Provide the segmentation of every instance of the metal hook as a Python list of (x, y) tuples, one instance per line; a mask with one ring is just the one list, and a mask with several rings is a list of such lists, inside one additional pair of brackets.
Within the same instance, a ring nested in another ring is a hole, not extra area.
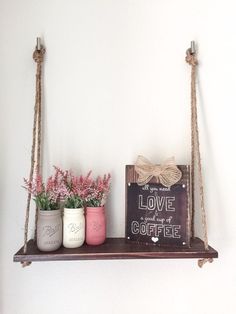
[(36, 48), (37, 50), (41, 50), (41, 41), (40, 37), (37, 37), (37, 43)]
[(190, 50), (191, 54), (195, 54), (196, 52), (196, 48), (195, 41), (191, 41), (191, 46)]
[(196, 48), (195, 41), (191, 41), (191, 45), (190, 48), (187, 49), (186, 54), (191, 54), (192, 55), (196, 53)]

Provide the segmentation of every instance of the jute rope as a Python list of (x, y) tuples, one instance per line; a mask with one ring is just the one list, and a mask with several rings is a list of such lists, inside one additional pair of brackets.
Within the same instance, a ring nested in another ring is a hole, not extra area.
[[(31, 152), (31, 161), (29, 177), (29, 181), (31, 182), (33, 178), (36, 169), (37, 174), (40, 172), (40, 166), (41, 144), (41, 80), (42, 66), (41, 66), (45, 52), (44, 47), (39, 50), (35, 49), (33, 56), (34, 61), (37, 63), (36, 82), (36, 91), (34, 111), (33, 132), (33, 136)], [(27, 251), (28, 231), (29, 221), (30, 209), (31, 197), (31, 193), (28, 193), (27, 200), (25, 220), (24, 233), (24, 244), (23, 251), (25, 255)], [(36, 207), (35, 221), (35, 225), (37, 225), (38, 210)], [(24, 267), (30, 264), (29, 262), (22, 262), (23, 267)], [(36, 234), (36, 227), (35, 229), (35, 236)]]
[(196, 93), (196, 67), (198, 63), (197, 62), (196, 57), (195, 55), (191, 55), (189, 51), (187, 53), (186, 61), (190, 63), (192, 67), (191, 68), (191, 230), (192, 236), (194, 239), (195, 233), (195, 228), (194, 224), (195, 218), (195, 200), (194, 196), (195, 178), (195, 136), (196, 132), (194, 120), (195, 120), (195, 115)]
[[(36, 84), (36, 94), (35, 103), (37, 103), (38, 109), (38, 113), (37, 111), (38, 116), (37, 123), (37, 150), (36, 161), (37, 159), (36, 168), (36, 173), (40, 173), (41, 171), (40, 167), (41, 161), (41, 111), (42, 113), (41, 106), (41, 84), (42, 66), (43, 58), (45, 53), (45, 49), (41, 48), (40, 50), (35, 49), (33, 56), (34, 61), (37, 63)], [(39, 211), (38, 207), (36, 205), (35, 216), (35, 231), (34, 238), (36, 241), (37, 231), (38, 211)]]
[(205, 249), (207, 250), (209, 249), (208, 244), (207, 226), (206, 219), (206, 214), (204, 200), (204, 195), (203, 182), (201, 160), (200, 149), (199, 136), (197, 116), (197, 112), (196, 89), (196, 68), (198, 64), (197, 58), (195, 53), (191, 53), (191, 51), (187, 49), (186, 61), (191, 67), (191, 172), (192, 206), (191, 216), (192, 222), (192, 236), (194, 236), (194, 218), (195, 214), (194, 203), (194, 199), (195, 167), (195, 163), (198, 169), (198, 177), (200, 193), (201, 218), (202, 226), (203, 230), (204, 244)]

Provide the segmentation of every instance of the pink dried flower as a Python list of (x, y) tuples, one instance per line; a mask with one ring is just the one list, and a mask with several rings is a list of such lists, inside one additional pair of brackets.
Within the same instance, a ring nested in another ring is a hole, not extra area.
[(99, 177), (95, 180), (91, 178), (91, 172), (90, 170), (86, 176), (76, 176), (69, 170), (64, 171), (58, 167), (54, 166), (54, 174), (47, 179), (45, 184), (43, 182), (40, 174), (36, 174), (35, 178), (31, 182), (24, 178), (24, 188), (28, 190), (28, 192), (32, 194), (37, 205), (41, 209), (50, 210), (59, 208), (61, 201), (67, 207), (73, 208), (82, 207), (86, 204), (89, 206), (103, 206), (109, 193), (110, 187), (110, 181), (111, 177), (110, 174), (102, 176), (104, 178)]
[(108, 175), (104, 175), (102, 179), (99, 175), (97, 178), (97, 179), (92, 181), (90, 185), (88, 195), (87, 193), (86, 200), (87, 206), (95, 207), (99, 206), (103, 206), (105, 203), (110, 190), (110, 182), (111, 176), (109, 173)]
[(36, 173), (36, 176), (32, 179), (34, 180), (30, 181), (26, 179), (24, 179), (24, 187), (27, 191), (33, 195), (37, 206), (38, 207), (43, 210), (51, 210), (58, 209), (60, 205), (60, 201), (64, 196), (65, 191), (64, 190), (63, 182), (60, 169), (59, 168), (55, 168), (55, 172), (53, 176), (51, 176), (47, 179), (46, 183), (43, 183), (42, 178), (42, 176), (38, 173)]
[(63, 199), (65, 207), (73, 208), (82, 207), (84, 206), (84, 200), (88, 192), (91, 180), (90, 178), (91, 170), (84, 178), (82, 175), (79, 177), (74, 175), (72, 171), (67, 171), (69, 170), (64, 171), (60, 169), (58, 169), (59, 172), (62, 179), (62, 183), (60, 186), (60, 195), (63, 196)]

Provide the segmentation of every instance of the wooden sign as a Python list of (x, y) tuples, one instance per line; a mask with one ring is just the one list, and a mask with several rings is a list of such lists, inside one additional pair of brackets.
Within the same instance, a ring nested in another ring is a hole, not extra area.
[(150, 243), (161, 246), (161, 245), (190, 246), (190, 216), (189, 212), (190, 204), (190, 172), (189, 166), (178, 166), (182, 173), (182, 177), (180, 181), (170, 187), (166, 187), (159, 183), (157, 183), (155, 178), (152, 178), (146, 185), (140, 186), (137, 184), (138, 174), (136, 173), (133, 165), (126, 165), (126, 239), (132, 241), (143, 243)]

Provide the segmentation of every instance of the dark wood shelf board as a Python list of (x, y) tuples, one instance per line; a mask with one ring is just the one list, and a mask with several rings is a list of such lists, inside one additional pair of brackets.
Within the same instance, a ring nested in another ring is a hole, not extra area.
[(219, 253), (210, 246), (208, 251), (204, 249), (203, 241), (198, 238), (192, 240), (190, 248), (182, 247), (159, 247), (154, 245), (138, 244), (133, 242), (129, 242), (124, 238), (107, 238), (105, 243), (103, 245), (93, 246), (83, 245), (82, 247), (74, 249), (70, 249), (62, 247), (56, 251), (50, 252), (42, 252), (37, 249), (36, 243), (32, 240), (28, 241), (27, 254), (23, 254), (23, 247), (14, 255), (13, 262), (23, 262), (46, 261), (56, 261), (79, 260), (100, 260), (123, 259), (162, 259), (185, 258), (217, 258)]

